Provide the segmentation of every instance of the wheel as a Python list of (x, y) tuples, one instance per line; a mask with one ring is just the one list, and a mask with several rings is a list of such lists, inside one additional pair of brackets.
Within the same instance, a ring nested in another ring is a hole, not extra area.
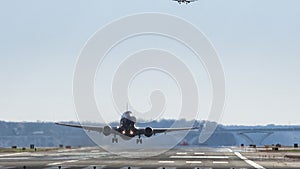
[(115, 139), (113, 137), (112, 139), (112, 143), (114, 143)]
[(142, 139), (140, 139), (140, 144), (142, 144)]
[(115, 142), (118, 143), (118, 139), (116, 138), (115, 137)]

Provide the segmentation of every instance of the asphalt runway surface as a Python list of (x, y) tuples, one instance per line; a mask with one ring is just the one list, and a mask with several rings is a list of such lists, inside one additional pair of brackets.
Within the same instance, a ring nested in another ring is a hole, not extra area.
[(97, 147), (80, 148), (72, 149), (62, 149), (39, 152), (0, 153), (0, 168), (38, 169), (37, 168), (57, 169), (61, 168), (96, 169), (116, 168), (117, 169), (161, 169), (210, 169), (208, 168), (215, 169), (239, 169), (262, 168), (300, 168), (300, 159), (285, 158), (286, 153), (280, 152), (257, 152), (251, 149), (244, 149), (237, 147), (208, 148), (190, 147), (182, 147), (169, 150), (164, 153), (152, 157), (142, 158), (127, 158), (134, 154), (148, 155), (155, 154), (156, 150), (150, 149), (141, 149), (133, 151), (121, 150), (119, 155), (113, 154), (105, 151)]

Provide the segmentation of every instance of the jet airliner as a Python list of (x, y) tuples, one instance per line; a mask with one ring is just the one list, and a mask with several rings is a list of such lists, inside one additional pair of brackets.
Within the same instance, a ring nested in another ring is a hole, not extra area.
[(107, 125), (102, 127), (94, 126), (75, 125), (71, 124), (60, 123), (56, 123), (54, 124), (65, 126), (78, 128), (82, 128), (91, 131), (95, 131), (103, 133), (106, 136), (113, 135), (112, 142), (113, 143), (118, 143), (118, 138), (115, 136), (119, 136), (124, 140), (129, 140), (137, 136), (138, 137), (136, 141), (137, 144), (142, 144), (142, 141), (141, 136), (143, 135), (147, 137), (150, 137), (156, 134), (160, 133), (164, 133), (176, 131), (188, 130), (199, 129), (199, 127), (181, 128), (157, 128), (147, 127), (143, 128), (135, 126), (136, 122), (136, 118), (131, 111), (127, 111), (122, 114), (119, 126), (114, 127)]
[(187, 3), (198, 1), (196, 0), (174, 0), (172, 1), (177, 1), (179, 4), (184, 3), (189, 4)]

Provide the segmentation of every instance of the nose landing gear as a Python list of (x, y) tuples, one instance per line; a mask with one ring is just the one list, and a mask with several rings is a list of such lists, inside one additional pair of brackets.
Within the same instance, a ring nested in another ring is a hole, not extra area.
[(118, 143), (118, 137), (117, 139), (116, 134), (114, 134), (114, 137), (112, 139), (112, 143)]
[(142, 144), (142, 139), (139, 137), (141, 137), (140, 134), (136, 141), (137, 144), (140, 144), (138, 143)]

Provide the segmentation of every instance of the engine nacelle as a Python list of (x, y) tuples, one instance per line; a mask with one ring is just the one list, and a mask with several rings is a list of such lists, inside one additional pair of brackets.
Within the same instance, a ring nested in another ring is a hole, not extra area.
[(153, 134), (153, 129), (151, 127), (147, 127), (146, 126), (144, 135), (147, 137), (151, 137)]
[(110, 135), (112, 133), (112, 129), (111, 126), (105, 125), (107, 126), (104, 126), (103, 130), (103, 134), (106, 136)]

